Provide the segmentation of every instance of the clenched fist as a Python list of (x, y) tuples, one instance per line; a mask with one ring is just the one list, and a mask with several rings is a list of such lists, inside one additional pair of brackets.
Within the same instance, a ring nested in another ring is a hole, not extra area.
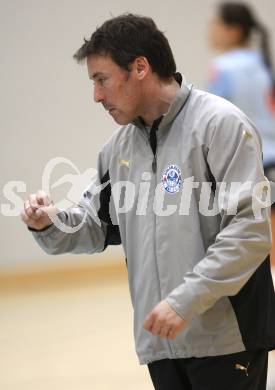
[(29, 227), (37, 230), (41, 230), (49, 226), (53, 223), (51, 219), (57, 214), (59, 210), (55, 207), (53, 203), (44, 191), (39, 191), (35, 194), (30, 194), (29, 199), (24, 202), (24, 209), (21, 213), (21, 218), (25, 224)]
[(149, 313), (145, 320), (144, 325), (144, 329), (152, 333), (153, 335), (165, 338), (171, 339), (175, 339), (178, 334), (186, 327), (187, 323), (184, 319), (177, 314), (168, 303), (166, 300), (163, 300)]

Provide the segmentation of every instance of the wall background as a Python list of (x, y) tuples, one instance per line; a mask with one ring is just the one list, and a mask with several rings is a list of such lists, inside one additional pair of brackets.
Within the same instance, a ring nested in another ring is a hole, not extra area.
[[(96, 157), (101, 146), (117, 127), (100, 106), (92, 103), (92, 86), (87, 74), (85, 66), (79, 66), (72, 60), (72, 56), (82, 43), (84, 37), (89, 37), (96, 27), (111, 16), (126, 12), (138, 13), (153, 17), (160, 29), (165, 31), (174, 52), (178, 68), (185, 76), (187, 80), (199, 88), (203, 88), (207, 72), (207, 66), (212, 55), (207, 45), (207, 24), (215, 2), (211, 0), (178, 1), (160, 2), (156, 0), (146, 1), (121, 0), (117, 2), (105, 0), (98, 2), (91, 0), (1, 0), (0, 31), (1, 60), (0, 67), (1, 146), (0, 161), (1, 172), (0, 179), (0, 203), (2, 207), (8, 202), (3, 192), (6, 183), (12, 180), (26, 182), (26, 193), (18, 194), (23, 201), (29, 193), (34, 192), (41, 187), (41, 177), (46, 163), (54, 157), (61, 156), (71, 160), (81, 172), (96, 166)], [(40, 250), (19, 218), (4, 216), (1, 207), (0, 218), (0, 271), (9, 270), (15, 266), (30, 265), (61, 264), (66, 261), (91, 261), (90, 257), (82, 256), (71, 258), (67, 256), (49, 257)], [(269, 27), (273, 43), (273, 54), (275, 50), (275, 5), (273, 0), (251, 0), (246, 2), (254, 6), (260, 19)], [(67, 195), (70, 188), (68, 182), (53, 192), (55, 201)], [(108, 257), (117, 257), (118, 253), (122, 255), (121, 250), (112, 248), (102, 255), (94, 257), (95, 261)], [(62, 173), (74, 173), (71, 168), (64, 164), (58, 167), (54, 174), (57, 179)]]

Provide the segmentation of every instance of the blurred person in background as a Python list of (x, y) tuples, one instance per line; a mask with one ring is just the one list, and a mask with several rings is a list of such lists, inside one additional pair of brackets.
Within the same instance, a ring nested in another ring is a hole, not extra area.
[[(265, 26), (257, 20), (250, 7), (241, 2), (224, 2), (217, 6), (216, 13), (210, 25), (209, 38), (211, 47), (222, 54), (213, 60), (210, 69), (207, 90), (230, 101), (237, 106), (253, 121), (261, 135), (263, 147), (263, 163), (266, 176), (270, 181), (275, 182), (275, 77), (272, 64), (269, 35)], [(275, 223), (275, 207), (273, 203), (272, 215), (273, 245), (271, 255), (273, 266), (275, 266), (275, 247), (274, 243)]]

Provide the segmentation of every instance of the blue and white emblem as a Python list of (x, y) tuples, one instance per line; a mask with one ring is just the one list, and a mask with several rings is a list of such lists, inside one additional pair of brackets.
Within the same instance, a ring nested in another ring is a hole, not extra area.
[(162, 180), (163, 186), (166, 191), (170, 193), (175, 193), (179, 191), (181, 187), (182, 181), (181, 171), (179, 167), (176, 165), (170, 165), (165, 171), (163, 175)]

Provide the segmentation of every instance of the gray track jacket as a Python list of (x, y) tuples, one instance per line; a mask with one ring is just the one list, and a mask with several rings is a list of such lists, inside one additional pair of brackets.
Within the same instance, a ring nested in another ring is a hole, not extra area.
[[(148, 133), (141, 120), (137, 119), (134, 123), (121, 127), (103, 147), (98, 157), (98, 183), (106, 185), (99, 195), (94, 193), (95, 183), (87, 190), (78, 206), (59, 213), (60, 220), (67, 225), (76, 226), (86, 217), (82, 228), (73, 234), (63, 233), (54, 224), (42, 231), (34, 231), (33, 235), (40, 246), (49, 254), (72, 253), (91, 253), (103, 251), (109, 244), (122, 244), (126, 255), (131, 298), (134, 309), (134, 329), (136, 349), (141, 364), (165, 358), (203, 357), (234, 353), (248, 349), (265, 348), (272, 349), (275, 345), (274, 290), (271, 277), (268, 255), (271, 245), (271, 234), (268, 208), (260, 210), (261, 198), (248, 187), (238, 194), (241, 185), (231, 185), (232, 207), (236, 206), (235, 200), (239, 198), (236, 214), (227, 212), (225, 205), (229, 200), (229, 188), (221, 190), (223, 181), (229, 186), (233, 182), (250, 182), (252, 187), (257, 183), (265, 181), (262, 164), (261, 145), (258, 135), (248, 118), (232, 104), (223, 99), (183, 84), (168, 113), (155, 123), (157, 138), (157, 150), (154, 158)], [(167, 300), (177, 313), (188, 321), (188, 327), (172, 341), (154, 336), (143, 329), (144, 318), (163, 298)], [(224, 202), (217, 203), (214, 199), (215, 194), (223, 195)], [(88, 204), (92, 204), (97, 211), (98, 218), (94, 217)], [(259, 207), (255, 217), (254, 201)], [(198, 187), (189, 189), (192, 182)], [(218, 212), (212, 212), (218, 203)]]

